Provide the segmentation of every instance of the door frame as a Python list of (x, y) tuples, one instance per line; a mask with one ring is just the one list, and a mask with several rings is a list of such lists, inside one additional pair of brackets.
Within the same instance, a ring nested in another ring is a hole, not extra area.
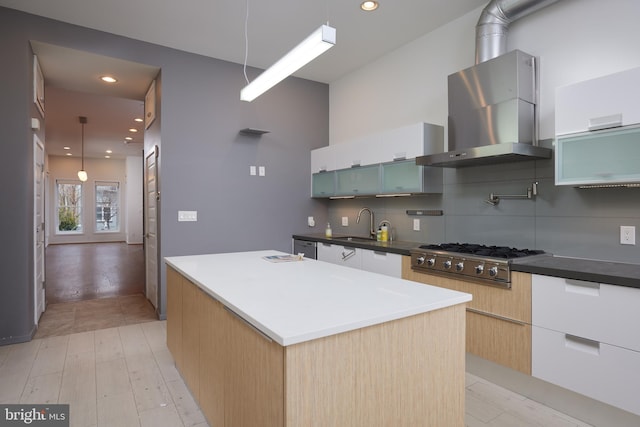
[[(34, 150), (33, 161), (34, 182), (33, 195), (34, 204), (33, 209), (33, 228), (34, 232), (33, 241), (33, 252), (34, 304), (34, 324), (38, 325), (40, 316), (45, 310), (46, 306), (45, 283), (46, 279), (45, 272), (45, 253), (46, 237), (45, 233), (46, 229), (46, 195), (47, 191), (45, 181), (45, 149), (44, 144), (40, 139), (37, 134), (34, 134), (33, 143)], [(42, 156), (42, 165), (38, 168), (38, 155), (40, 149)], [(38, 203), (40, 206), (40, 211), (41, 221), (37, 221)], [(38, 184), (40, 187), (40, 201), (38, 198)], [(39, 268), (41, 269), (40, 273), (42, 278), (41, 283), (39, 280)], [(40, 282), (42, 285), (42, 289), (40, 289)]]
[[(160, 199), (160, 194), (158, 181), (158, 169), (159, 149), (158, 145), (156, 145), (144, 156), (143, 173), (144, 186), (143, 191), (144, 216), (143, 224), (145, 268), (145, 296), (150, 300), (158, 315), (160, 312), (160, 283), (161, 277), (158, 259), (159, 251), (158, 243), (159, 239), (158, 214)], [(148, 224), (149, 218), (149, 189), (148, 160), (153, 157), (154, 161), (154, 183), (155, 189), (154, 193), (155, 203), (155, 252), (151, 253), (149, 249), (149, 228)], [(150, 257), (153, 257), (155, 264), (155, 275), (149, 274)], [(150, 289), (151, 285), (155, 287), (153, 300), (150, 297)], [(150, 283), (155, 278), (155, 284)]]

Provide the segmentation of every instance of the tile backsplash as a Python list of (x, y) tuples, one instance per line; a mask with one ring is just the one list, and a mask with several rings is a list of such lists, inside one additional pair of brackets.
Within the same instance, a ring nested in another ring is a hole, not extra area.
[[(328, 201), (328, 217), (335, 233), (367, 236), (369, 228), (369, 216), (365, 213), (357, 225), (355, 219), (360, 208), (367, 206), (374, 211), (376, 228), (383, 219), (391, 221), (394, 239), (427, 243), (462, 242), (512, 246), (520, 248), (541, 249), (554, 255), (632, 263), (640, 263), (640, 245), (620, 245), (620, 225), (634, 226), (640, 231), (640, 188), (605, 188), (581, 189), (554, 185), (554, 162), (550, 159), (444, 170), (444, 194), (391, 198), (366, 198)], [(531, 199), (502, 199), (495, 207), (486, 202), (491, 193), (503, 195), (524, 195), (533, 182), (538, 182), (538, 195)], [(443, 216), (408, 216), (406, 210), (443, 210)], [(413, 218), (420, 218), (420, 231), (413, 231)], [(340, 226), (343, 216), (349, 217), (349, 226)]]

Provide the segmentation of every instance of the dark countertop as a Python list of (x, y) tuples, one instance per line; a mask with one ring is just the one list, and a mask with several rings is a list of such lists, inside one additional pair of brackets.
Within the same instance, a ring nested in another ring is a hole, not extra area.
[[(359, 240), (353, 241), (345, 240), (345, 237), (349, 237), (349, 235), (334, 234), (333, 238), (327, 238), (324, 234), (317, 233), (319, 234), (299, 235), (292, 235), (294, 239), (318, 242), (332, 244), (384, 252), (394, 253), (409, 256), (410, 254), (410, 250), (423, 244), (418, 242), (400, 241), (379, 242), (374, 240), (366, 241)], [(362, 239), (367, 237), (361, 236), (352, 236), (355, 238)]]
[[(544, 256), (527, 259), (513, 259), (511, 265), (512, 271), (516, 271), (571, 279), (640, 288), (640, 265), (614, 262), (555, 256)], [(409, 256), (411, 250), (425, 243), (404, 241), (382, 242), (372, 241), (348, 241), (344, 239), (347, 235), (336, 234), (331, 238), (325, 237), (323, 233), (304, 235), (293, 235), (294, 239), (318, 242), (400, 254)]]
[(640, 288), (640, 265), (615, 262), (553, 256), (546, 257), (537, 257), (529, 260), (523, 259), (514, 259), (511, 265), (513, 271), (515, 271), (559, 277), (570, 279), (587, 281), (631, 287)]

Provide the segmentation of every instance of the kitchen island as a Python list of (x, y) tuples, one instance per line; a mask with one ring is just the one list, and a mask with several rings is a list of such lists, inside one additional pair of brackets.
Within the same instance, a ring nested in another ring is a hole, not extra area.
[(270, 262), (263, 257), (286, 254), (273, 251), (171, 257), (167, 258), (167, 343), (178, 368), (211, 425), (240, 427), (303, 426), (464, 426), (465, 335), (465, 307), (471, 295), (308, 259), (289, 262)]

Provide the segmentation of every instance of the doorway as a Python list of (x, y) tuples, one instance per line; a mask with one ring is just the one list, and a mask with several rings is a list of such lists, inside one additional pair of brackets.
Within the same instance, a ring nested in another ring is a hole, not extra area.
[[(50, 176), (51, 184), (46, 188), (47, 204), (51, 211), (47, 220), (49, 245), (43, 245), (42, 272), (47, 279), (42, 293), (35, 293), (36, 317), (46, 308), (41, 321), (47, 320), (48, 304), (71, 306), (81, 301), (129, 298), (138, 294), (146, 301), (142, 203), (143, 191), (144, 125), (133, 120), (144, 117), (144, 99), (148, 86), (159, 72), (158, 68), (35, 41), (31, 41), (32, 48), (43, 70), (47, 100), (45, 114), (46, 154), (50, 169), (53, 162), (64, 166)], [(58, 205), (54, 203), (57, 182), (76, 181), (81, 159), (86, 167), (90, 179), (80, 184), (87, 190), (86, 210), (80, 229), (69, 229), (67, 233), (57, 233)], [(122, 211), (116, 219), (121, 225), (120, 230), (114, 230), (114, 205), (104, 206), (104, 202), (97, 199), (98, 189), (116, 182), (122, 190)], [(78, 122), (78, 115), (87, 116), (87, 140), (83, 142), (82, 157), (76, 144), (80, 141)], [(119, 76), (119, 84), (111, 87), (93, 77), (103, 75), (105, 69)], [(126, 162), (126, 171), (115, 177), (109, 175), (110, 162)], [(125, 189), (136, 189), (139, 193), (139, 208), (124, 210), (135, 205)], [(132, 179), (130, 163), (138, 165), (138, 171)], [(139, 216), (139, 228), (132, 216)], [(89, 138), (89, 132), (95, 132), (96, 138)], [(138, 133), (129, 133), (131, 128), (137, 128)], [(34, 223), (38, 221), (34, 211)], [(101, 220), (106, 226), (98, 226)], [(34, 275), (38, 274), (36, 265)]]

